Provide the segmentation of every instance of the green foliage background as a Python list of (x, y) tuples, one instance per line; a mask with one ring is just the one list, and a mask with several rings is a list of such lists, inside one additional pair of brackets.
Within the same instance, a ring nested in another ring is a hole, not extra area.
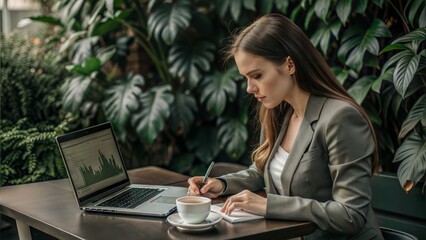
[(56, 2), (52, 15), (31, 18), (55, 26), (51, 39), (60, 45), (58, 60), (67, 63), (70, 74), (65, 80), (61, 89), (64, 110), (78, 116), (84, 127), (107, 120), (113, 124), (129, 167), (148, 165), (162, 165), (180, 172), (193, 175), (203, 173), (210, 160), (249, 163), (249, 152), (257, 140), (257, 129), (253, 126), (250, 99), (245, 91), (246, 83), (238, 75), (232, 63), (223, 64), (221, 51), (229, 44), (229, 36), (237, 29), (245, 26), (261, 15), (271, 12), (278, 12), (288, 16), (303, 29), (322, 53), (340, 81), (350, 93), (368, 112), (378, 135), (381, 165), (384, 170), (397, 170), (401, 183), (407, 189), (424, 177), (426, 166), (426, 121), (425, 72), (426, 6), (423, 0), (398, 1), (394, 0), (333, 0), (305, 0), (301, 1), (283, 0), (141, 0), (65, 0)]
[(56, 146), (54, 137), (67, 131), (71, 116), (66, 117), (61, 111), (61, 98), (59, 87), (66, 75), (65, 69), (56, 63), (54, 49), (50, 46), (43, 46), (40, 39), (32, 36), (13, 33), (12, 35), (0, 37), (1, 43), (1, 77), (0, 106), (1, 112), (0, 151), (1, 155), (0, 168), (0, 185), (18, 184), (67, 177), (63, 164)]

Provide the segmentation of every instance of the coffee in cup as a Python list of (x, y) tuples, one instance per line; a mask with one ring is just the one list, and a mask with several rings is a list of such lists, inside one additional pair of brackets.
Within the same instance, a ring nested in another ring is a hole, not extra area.
[(205, 197), (195, 196), (184, 196), (176, 199), (176, 204), (179, 215), (186, 223), (192, 224), (201, 223), (207, 218), (210, 213), (211, 199)]

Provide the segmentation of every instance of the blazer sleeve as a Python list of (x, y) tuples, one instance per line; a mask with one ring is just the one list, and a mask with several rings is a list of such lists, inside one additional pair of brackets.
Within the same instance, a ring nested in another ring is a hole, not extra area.
[(311, 199), (294, 196), (284, 196), (272, 194), (268, 194), (267, 199), (267, 218), (306, 221), (314, 222), (321, 229), (328, 231), (347, 234), (356, 234), (362, 229), (366, 222), (366, 217), (370, 208), (371, 192), (370, 184), (371, 178), (371, 166), (374, 150), (374, 143), (369, 126), (363, 117), (356, 109), (351, 106), (347, 106), (335, 112), (325, 128), (325, 146), (328, 152), (329, 158), (328, 168), (333, 181), (332, 190), (333, 199), (325, 202), (321, 202)]
[(257, 191), (263, 189), (265, 186), (263, 175), (257, 168), (254, 163), (247, 169), (238, 172), (225, 175), (217, 178), (226, 181), (226, 189), (220, 194), (223, 195), (234, 194), (240, 192), (244, 190)]

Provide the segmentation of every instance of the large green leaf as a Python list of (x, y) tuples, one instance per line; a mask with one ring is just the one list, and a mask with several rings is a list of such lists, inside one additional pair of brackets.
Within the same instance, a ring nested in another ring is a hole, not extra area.
[(414, 52), (407, 50), (407, 54), (400, 58), (396, 65), (393, 75), (393, 79), (395, 87), (401, 96), (404, 98), (407, 90), (412, 80), (418, 69), (422, 53), (426, 53), (426, 50), (424, 50), (419, 54), (415, 54)]
[(314, 6), (316, 15), (325, 22), (327, 22), (326, 18), (329, 10), (331, 1), (327, 0), (318, 0), (316, 1)]
[(189, 149), (193, 151), (198, 158), (205, 163), (210, 163), (218, 154), (220, 150), (219, 143), (217, 136), (217, 131), (213, 126), (204, 125), (199, 128), (195, 131), (193, 131), (191, 135), (186, 142)]
[(334, 35), (337, 40), (338, 34), (338, 33), (342, 25), (341, 21), (335, 20), (330, 24), (326, 25), (326, 24), (321, 23), (317, 30), (313, 35), (311, 38), (311, 40), (314, 46), (318, 46), (319, 45), (324, 54), (326, 54), (329, 46), (330, 44), (330, 39), (332, 34)]
[(179, 31), (185, 29), (189, 26), (191, 18), (191, 2), (188, 0), (178, 0), (171, 3), (165, 3), (156, 8), (149, 17), (147, 23), (150, 36), (154, 36), (158, 40), (163, 39), (168, 45), (172, 44), (176, 37)]
[(262, 0), (261, 3), (261, 8), (260, 10), (262, 14), (266, 14), (270, 13), (275, 1), (273, 0)]
[[(312, 8), (306, 13), (306, 15), (304, 23), (304, 27), (305, 29), (309, 29), (309, 26), (311, 22), (315, 12), (315, 10), (316, 9)], [(322, 25), (324, 25), (323, 23)]]
[(191, 95), (187, 95), (183, 93), (179, 92), (175, 96), (175, 100), (172, 107), (171, 112), (171, 116), (169, 120), (170, 126), (174, 132), (178, 132), (182, 131), (185, 135), (189, 130), (194, 120), (194, 114), (197, 110), (197, 106), (195, 98)]
[(89, 75), (94, 72), (96, 72), (100, 70), (102, 66), (101, 60), (95, 57), (89, 57), (87, 58), (86, 58), (82, 65), (78, 64), (68, 66), (67, 69), (71, 71), (73, 71), (79, 74), (85, 75)]
[(61, 91), (63, 94), (63, 106), (65, 110), (73, 113), (77, 113), (83, 102), (88, 89), (91, 82), (91, 77), (79, 75), (66, 79), (64, 84), (61, 87)]
[[(227, 13), (229, 12), (234, 20), (235, 20), (237, 23), (241, 15), (243, 8), (251, 11), (255, 11), (256, 9), (256, 1), (254, 0), (217, 0), (216, 3), (216, 7), (218, 11), (219, 15), (221, 19), (224, 19)], [(269, 4), (273, 4), (273, 0), (266, 0), (261, 2), (261, 12), (266, 11), (269, 7), (273, 7)]]
[(372, 0), (373, 3), (381, 8), (383, 4), (383, 1), (385, 0)]
[(223, 112), (226, 106), (227, 100), (233, 100), (236, 95), (236, 90), (237, 86), (235, 82), (236, 77), (239, 77), (237, 67), (233, 67), (224, 73), (216, 72), (211, 75), (207, 76), (204, 80), (203, 84), (203, 88), (201, 96), (201, 101), (205, 103), (208, 111), (217, 116), (220, 116)]
[[(412, 0), (414, 1), (409, 1), (405, 4), (405, 8), (404, 11), (409, 21), (412, 26), (425, 27), (426, 27), (426, 2), (423, 0)], [(416, 23), (415, 19), (418, 19), (417, 23)]]
[(424, 28), (419, 28), (400, 37), (393, 41), (392, 44), (399, 43), (403, 43), (415, 41), (421, 42), (425, 40), (426, 40), (426, 29)]
[(276, 7), (281, 13), (288, 14), (288, 9), (290, 1), (288, 0), (275, 0), (275, 3)]
[[(381, 93), (380, 98), (382, 102), (383, 116), (385, 116), (385, 118), (398, 116), (398, 113), (401, 108), (400, 108), (402, 100), (403, 100), (401, 96), (397, 93), (394, 87), (390, 85), (387, 85)], [(392, 115), (390, 113), (391, 111)], [(398, 130), (397, 128), (396, 131)]]
[(124, 141), (126, 134), (126, 126), (130, 119), (131, 111), (135, 111), (138, 106), (138, 101), (137, 96), (142, 94), (141, 86), (145, 85), (144, 84), (144, 78), (140, 75), (129, 74), (126, 79), (120, 79), (117, 83), (106, 90), (105, 95), (106, 97), (102, 104), (106, 117), (113, 125), (120, 139)]
[[(108, 47), (107, 47), (99, 49), (96, 55), (97, 58), (99, 59), (102, 66), (113, 57), (113, 56), (117, 51), (118, 50), (114, 47), (116, 46), (110, 46)], [(118, 49), (118, 45), (117, 43), (117, 47)]]
[(28, 17), (33, 21), (40, 22), (53, 25), (64, 27), (64, 26), (59, 19), (49, 16), (35, 16), (33, 17)]
[(117, 28), (120, 26), (122, 20), (126, 19), (134, 10), (135, 9), (127, 9), (123, 10), (117, 10), (114, 14), (114, 15), (110, 14), (106, 17), (97, 22), (94, 23), (89, 35), (93, 36), (98, 35), (104, 35), (110, 33), (111, 33)]
[(421, 120), (426, 118), (426, 94), (423, 94), (416, 102), (408, 114), (401, 127), (398, 138), (399, 137), (401, 139), (405, 137), (415, 126)]
[(363, 77), (359, 79), (348, 89), (348, 93), (356, 100), (358, 104), (361, 104), (364, 100), (367, 94), (371, 88), (373, 83), (376, 78), (377, 77), (373, 75), (369, 75)]
[(184, 77), (187, 83), (187, 86), (191, 89), (195, 87), (198, 83), (202, 75), (202, 71), (209, 71), (211, 62), (214, 58), (215, 44), (205, 41), (201, 41), (195, 45), (188, 43), (178, 43), (174, 44), (170, 51), (168, 58), (168, 61), (170, 65), (170, 71), (172, 75), (179, 78)]
[(365, 52), (367, 51), (374, 55), (378, 55), (379, 51), (379, 44), (378, 37), (390, 37), (391, 33), (382, 20), (375, 19), (371, 25), (368, 29), (364, 29), (358, 26), (351, 29), (347, 30), (342, 38), (342, 44), (338, 51), (338, 56), (340, 60), (353, 69), (357, 72), (361, 70), (363, 63)]
[(379, 93), (380, 93), (380, 91), (383, 80), (388, 80), (390, 83), (392, 80), (392, 78), (394, 69), (392, 68), (390, 68), (385, 71), (381, 72), (381, 74), (373, 83), (371, 89), (376, 92)]
[(399, 167), (397, 173), (401, 186), (408, 192), (421, 178), (425, 176), (426, 166), (426, 140), (414, 132), (412, 132), (403, 142), (396, 152), (393, 162), (401, 162)]
[(349, 72), (346, 70), (341, 68), (335, 67), (332, 68), (333, 73), (336, 77), (339, 82), (343, 85), (348, 77), (349, 77)]
[(174, 98), (171, 92), (171, 86), (168, 85), (164, 86), (160, 86), (154, 87), (150, 89), (146, 92), (140, 95), (139, 100), (141, 104), (141, 110), (140, 110), (132, 115), (132, 125), (135, 127), (136, 131), (140, 137), (146, 144), (151, 145), (157, 137), (159, 133), (163, 130), (165, 120), (169, 117), (170, 113), (170, 104), (173, 102)]
[(336, 13), (342, 23), (345, 24), (351, 12), (352, 6), (352, 0), (339, 0), (336, 7)]
[(358, 0), (357, 2), (357, 6), (356, 4), (355, 10), (357, 13), (364, 14), (364, 13), (366, 9), (368, 4), (368, 0)]
[(395, 43), (396, 44), (391, 44), (387, 46), (383, 49), (382, 48), (382, 52), (381, 50), (379, 54), (380, 55), (386, 52), (396, 50), (406, 50), (409, 48), (403, 44)]
[(223, 117), (218, 120), (219, 129), (218, 133), (221, 145), (230, 158), (235, 159), (239, 158), (246, 150), (246, 143), (248, 136), (248, 134), (246, 126), (246, 122), (242, 121), (238, 118)]

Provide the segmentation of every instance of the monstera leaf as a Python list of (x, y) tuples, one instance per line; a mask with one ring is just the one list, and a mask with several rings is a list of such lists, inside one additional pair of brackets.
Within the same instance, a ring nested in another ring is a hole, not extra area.
[(154, 36), (158, 40), (163, 39), (168, 45), (172, 44), (180, 30), (185, 29), (189, 26), (191, 18), (191, 2), (188, 0), (178, 0), (171, 3), (165, 3), (156, 8), (149, 17), (147, 23), (150, 36)]
[(235, 66), (224, 73), (217, 72), (205, 78), (203, 84), (203, 88), (201, 97), (201, 101), (205, 103), (208, 111), (217, 116), (220, 116), (223, 112), (227, 103), (227, 99), (232, 100), (236, 97), (236, 90), (237, 86), (235, 80), (238, 75), (238, 71)]
[(205, 163), (209, 163), (216, 157), (220, 150), (219, 143), (217, 136), (217, 130), (213, 126), (205, 125), (193, 131), (191, 135), (186, 142), (189, 149), (194, 152), (197, 157), (198, 158)]
[(66, 79), (64, 84), (60, 87), (63, 94), (63, 105), (64, 109), (70, 112), (77, 112), (81, 106), (84, 100), (84, 98), (91, 82), (91, 78), (87, 76), (80, 75)]
[(102, 102), (102, 106), (104, 110), (106, 117), (113, 125), (120, 139), (124, 141), (126, 136), (126, 132), (125, 128), (130, 118), (131, 112), (136, 110), (138, 106), (137, 96), (141, 95), (142, 91), (140, 87), (144, 84), (144, 78), (140, 75), (129, 74), (127, 79), (122, 79), (118, 81), (116, 85), (111, 86), (105, 93), (106, 97), (105, 98), (106, 100)]
[(379, 44), (378, 37), (390, 37), (391, 35), (390, 31), (382, 21), (376, 18), (368, 29), (366, 29), (360, 26), (355, 26), (347, 30), (344, 34), (342, 38), (342, 44), (338, 51), (338, 59), (357, 72), (359, 72), (363, 66), (364, 56), (367, 51), (375, 56), (379, 54)]
[(184, 134), (188, 132), (194, 120), (194, 114), (197, 110), (197, 106), (195, 98), (193, 96), (178, 92), (175, 96), (175, 100), (172, 107), (171, 112), (171, 116), (169, 121), (171, 129), (175, 132), (182, 130)]
[(140, 137), (146, 144), (151, 145), (157, 137), (159, 133), (163, 130), (164, 126), (164, 121), (169, 117), (170, 113), (170, 106), (174, 99), (173, 95), (171, 93), (171, 86), (167, 85), (165, 86), (159, 86), (152, 88), (148, 91), (140, 95), (139, 100), (141, 104), (141, 109), (132, 116), (132, 125), (135, 127), (136, 131)]
[(218, 123), (219, 125), (219, 129), (218, 133), (220, 141), (221, 147), (223, 148), (230, 158), (234, 159), (238, 159), (246, 150), (246, 143), (248, 136), (248, 132), (246, 126), (246, 121), (242, 121), (238, 118), (223, 117), (219, 119)]
[(195, 45), (195, 46), (188, 43), (174, 44), (170, 51), (168, 59), (170, 66), (170, 72), (176, 77), (185, 77), (188, 87), (191, 89), (197, 85), (201, 77), (203, 71), (209, 71), (211, 62), (214, 58), (215, 45), (212, 43), (206, 41), (202, 41)]
[(398, 177), (401, 185), (405, 191), (409, 191), (421, 178), (425, 176), (426, 162), (426, 139), (422, 137), (415, 132), (412, 132), (403, 142), (396, 152), (393, 162), (401, 162), (397, 172)]

